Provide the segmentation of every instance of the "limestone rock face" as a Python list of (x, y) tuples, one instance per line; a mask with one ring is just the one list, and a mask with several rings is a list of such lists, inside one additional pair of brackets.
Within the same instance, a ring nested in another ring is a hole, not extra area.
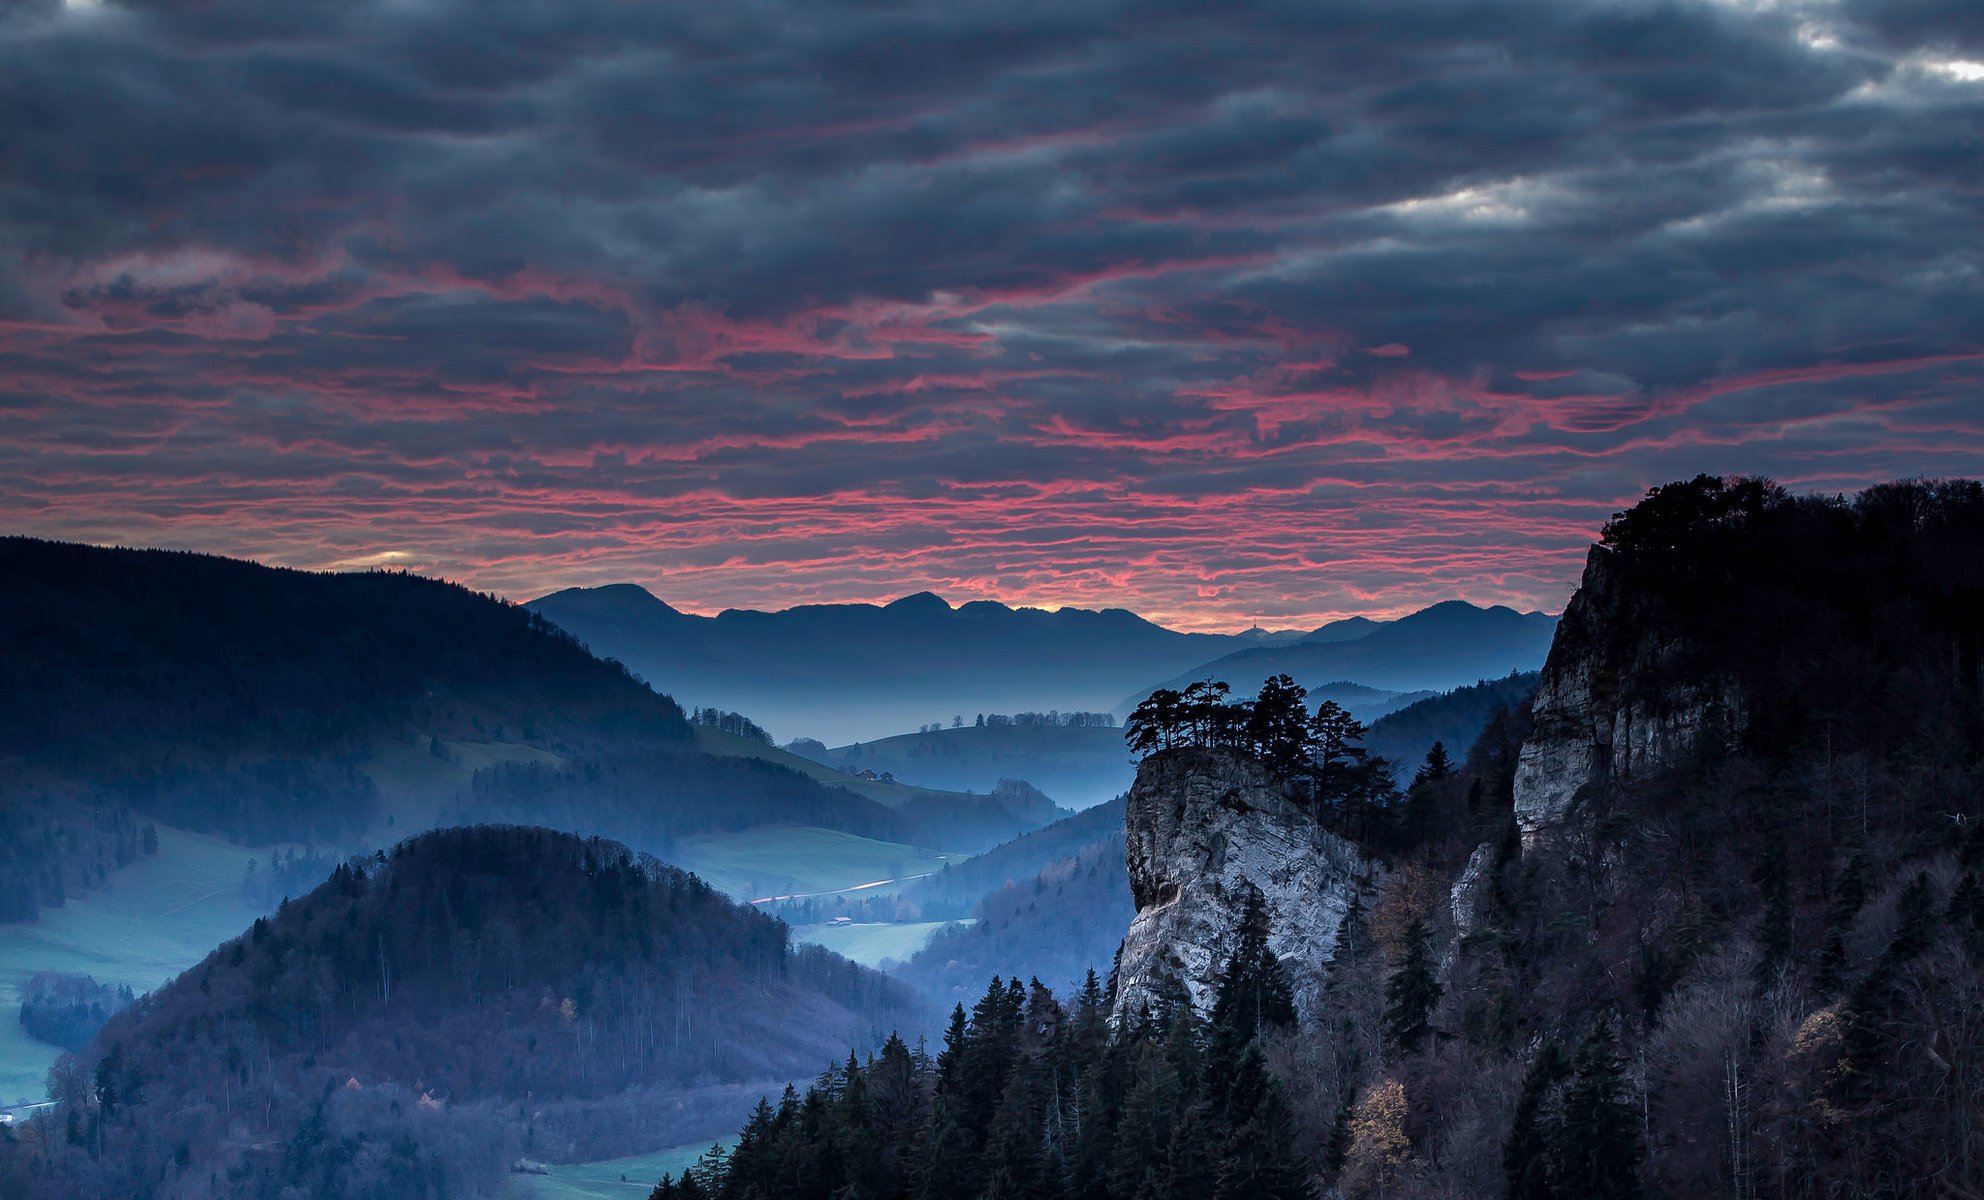
[(1124, 940), (1117, 969), (1117, 997), (1112, 1019), (1121, 1020), (1182, 991), (1203, 1015), (1211, 1009), (1219, 979), (1239, 939), (1250, 885), (1261, 893), (1270, 924), (1269, 945), (1285, 965), (1302, 1016), (1313, 1013), (1340, 928), (1369, 864), (1353, 844), (1321, 828), (1307, 811), (1255, 763), (1216, 752), (1173, 749), (1146, 759), (1128, 796), (1126, 858), (1137, 913)]
[(1514, 784), (1515, 813), (1525, 844), (1532, 843), (1538, 834), (1571, 818), (1585, 789), (1645, 776), (1685, 759), (1705, 737), (1731, 738), (1740, 731), (1746, 714), (1742, 696), (1731, 680), (1716, 678), (1681, 681), (1671, 667), (1681, 647), (1654, 637), (1618, 595), (1605, 546), (1594, 546), (1589, 555), (1581, 586), (1566, 607), (1540, 680), (1533, 708), (1535, 730), (1522, 748)]

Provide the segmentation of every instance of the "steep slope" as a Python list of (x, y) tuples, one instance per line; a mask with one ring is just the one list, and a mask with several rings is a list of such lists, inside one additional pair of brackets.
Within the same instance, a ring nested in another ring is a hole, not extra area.
[(1090, 970), (1106, 979), (1120, 939), (1120, 930), (1134, 912), (1126, 892), (1120, 831), (1049, 863), (1036, 872), (998, 886), (970, 908), (971, 923), (949, 925), (908, 961), (890, 973), (914, 987), (938, 1007), (970, 1002), (992, 977), (1036, 978), (1061, 993), (1071, 993)]
[(1379, 626), (1360, 637), (1343, 641), (1312, 638), (1290, 645), (1245, 649), (1201, 664), (1158, 683), (1149, 683), (1118, 706), (1117, 712), (1125, 712), (1158, 687), (1180, 689), (1205, 677), (1226, 680), (1237, 692), (1252, 693), (1268, 677), (1285, 672), (1313, 691), (1335, 682), (1349, 680), (1369, 687), (1396, 691), (1446, 690), (1538, 667), (1548, 651), (1557, 619), (1541, 613), (1519, 613), (1504, 607), (1483, 608), (1451, 600)]
[(905, 889), (904, 896), (918, 905), (922, 919), (943, 919), (968, 915), (977, 902), (1002, 887), (1031, 881), (1039, 873), (1092, 847), (1111, 846), (1120, 853), (1124, 824), (1124, 800), (1121, 796), (1004, 843), (989, 851), (945, 868)]
[(1250, 904), (1261, 905), (1269, 947), (1281, 958), (1299, 1011), (1314, 1017), (1342, 925), (1352, 908), (1370, 864), (1354, 844), (1320, 826), (1307, 804), (1259, 764), (1227, 754), (1187, 748), (1156, 753), (1143, 762), (1126, 804), (1126, 856), (1135, 916), (1123, 938), (1117, 968), (1113, 1019), (1119, 1023), (1163, 1010), (1174, 999), (1187, 999), (1199, 1013), (1209, 1013), (1221, 977), (1240, 942)]
[(772, 612), (729, 610), (711, 618), (682, 614), (635, 586), (558, 591), (528, 605), (599, 652), (625, 662), (656, 686), (691, 702), (747, 712), (784, 740), (801, 734), (840, 744), (980, 712), (1107, 708), (1134, 686), (1247, 643), (1225, 636), (1177, 633), (1119, 609), (1047, 611), (974, 601), (955, 608), (926, 592), (883, 605), (819, 605)]
[(983, 791), (959, 790), (920, 786), (899, 780), (868, 779), (779, 747), (699, 725), (695, 726), (697, 747), (717, 757), (753, 759), (794, 771), (829, 788), (844, 790), (894, 809), (912, 824), (920, 844), (947, 848), (969, 854), (981, 852), (1063, 817), (1067, 811), (1027, 782), (993, 776)]
[(621, 744), (688, 748), (689, 730), (678, 707), (526, 611), (451, 585), (398, 573), (317, 574), (185, 553), (109, 549), (5, 537), (0, 543), (0, 787), (0, 920), (25, 919), (144, 853), (148, 819), (255, 844), (279, 840), (351, 845), (392, 817), (428, 812), (469, 778), (473, 766), (451, 759), (446, 743), (474, 742), (483, 761), (519, 754), (556, 759)]
[(487, 1194), (514, 1156), (597, 1158), (714, 1133), (750, 1103), (741, 1084), (766, 1087), (877, 1042), (876, 1030), (917, 1020), (901, 987), (815, 948), (792, 951), (780, 923), (725, 901), (700, 881), (606, 842), (529, 829), (483, 827), (442, 831), (407, 841), (376, 862), (357, 862), (112, 1021), (73, 1068), (89, 1085), (58, 1089), (57, 1128), (73, 1122), (86, 1146), (58, 1147), (40, 1172), (14, 1160), (16, 1195), (101, 1193), (258, 1195), (281, 1184), (323, 1195), (408, 1194), (414, 1179), (428, 1196)]
[(589, 654), (533, 614), (449, 584), (402, 573), (302, 573), (217, 557), (152, 550), (121, 550), (5, 537), (0, 548), (0, 752), (75, 775), (104, 779), (225, 759), (330, 756), (362, 750), (377, 739), (411, 729), (442, 737), (508, 734), (555, 749), (580, 749), (585, 742), (630, 735), (680, 742), (690, 736), (678, 706)]
[[(1298, 1123), (1339, 1148), (1318, 1181), (1353, 1195), (1963, 1195), (1983, 1178), (1977, 1080), (1983, 1077), (1984, 891), (1984, 488), (1971, 482), (1890, 484), (1850, 498), (1794, 497), (1765, 481), (1704, 478), (1660, 488), (1608, 525), (1558, 631), (1533, 704), (1533, 732), (1517, 750), (1515, 714), (1493, 721), (1454, 775), (1417, 782), (1397, 804), (1413, 837), (1366, 845), (1361, 854), (1383, 863), (1361, 920), (1344, 922), (1322, 984), (1329, 1020), (1311, 1022), (1283, 1060), (1288, 1079), (1322, 1085), (1294, 1095)], [(1243, 934), (1244, 909), (1231, 903), (1233, 865), (1284, 845), (1295, 822), (1275, 801), (1275, 786), (1223, 762), (1173, 769), (1166, 751), (1129, 801), (1129, 853), (1141, 911), (1123, 947), (1123, 979), (1144, 959), (1168, 960), (1189, 994)], [(1299, 887), (1261, 922), (1276, 953), (1338, 920), (1331, 888)], [(1200, 894), (1224, 903), (1217, 920), (1175, 915)], [(1299, 996), (1306, 968), (1286, 972)]]
[(1500, 710), (1527, 709), (1533, 701), (1539, 677), (1536, 672), (1518, 672), (1501, 679), (1481, 682), (1422, 699), (1388, 714), (1370, 724), (1364, 744), (1372, 755), (1382, 756), (1394, 764), (1396, 776), (1403, 784), (1420, 766), (1436, 741), (1442, 744), (1449, 756), (1458, 760), (1479, 735), (1493, 713)]

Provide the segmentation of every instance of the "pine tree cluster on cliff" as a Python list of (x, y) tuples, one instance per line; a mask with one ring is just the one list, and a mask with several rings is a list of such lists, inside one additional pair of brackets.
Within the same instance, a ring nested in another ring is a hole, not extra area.
[[(1253, 700), (1230, 700), (1230, 686), (1222, 681), (1204, 680), (1184, 690), (1158, 689), (1140, 703), (1125, 722), (1125, 742), (1140, 757), (1186, 747), (1220, 751), (1257, 760), (1279, 780), (1303, 789), (1318, 818), (1328, 827), (1367, 845), (1399, 850), (1424, 835), (1424, 814), (1406, 811), (1407, 797), (1394, 782), (1394, 764), (1363, 746), (1368, 729), (1334, 700), (1322, 700), (1313, 713), (1308, 709), (1306, 689), (1284, 674), (1267, 679)], [(1453, 762), (1443, 742), (1435, 741), (1414, 782), (1448, 777)]]
[(479, 827), (422, 834), (383, 856), (340, 865), (331, 880), (112, 1019), (86, 1050), (58, 1062), (49, 1082), (59, 1109), (0, 1146), (0, 1195), (28, 1198), (84, 1195), (280, 1195), (284, 1185), (312, 1196), (485, 1194), (518, 1154), (596, 1159), (648, 1148), (696, 1088), (782, 1079), (876, 1042), (879, 1030), (918, 1023), (920, 1012), (904, 987), (816, 947), (791, 948), (783, 924), (728, 901), (695, 877), (603, 841), (533, 829)]
[(1268, 1067), (1261, 1039), (1292, 1028), (1295, 1012), (1287, 981), (1257, 928), (1233, 955), (1209, 1020), (1176, 1003), (1112, 1035), (1107, 1023), (1108, 999), (1092, 971), (1070, 1007), (1043, 985), (995, 978), (969, 1013), (957, 1006), (934, 1061), (893, 1039), (864, 1064), (851, 1057), (800, 1096), (789, 1090), (777, 1106), (762, 1102), (731, 1151), (713, 1150), (680, 1179), (663, 1179), (651, 1200), (825, 1200), (854, 1197), (1141, 1200), (1157, 1197), (1292, 1200), (1312, 1195), (1284, 1085)]

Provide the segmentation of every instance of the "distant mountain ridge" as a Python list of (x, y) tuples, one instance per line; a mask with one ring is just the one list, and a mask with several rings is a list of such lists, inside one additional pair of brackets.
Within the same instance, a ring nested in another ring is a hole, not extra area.
[(660, 689), (692, 702), (747, 712), (783, 739), (804, 734), (831, 743), (863, 740), (960, 716), (968, 723), (980, 712), (1106, 707), (1154, 671), (1169, 672), (1253, 642), (1222, 635), (1179, 633), (1124, 610), (1012, 608), (978, 600), (955, 607), (926, 591), (883, 604), (806, 605), (776, 612), (730, 609), (711, 617), (686, 615), (633, 584), (555, 592), (525, 605), (604, 655), (619, 660)]
[(1267, 677), (1284, 672), (1313, 691), (1329, 683), (1347, 680), (1378, 689), (1444, 691), (1541, 667), (1558, 620), (1541, 612), (1520, 613), (1503, 606), (1483, 608), (1460, 601), (1446, 601), (1390, 622), (1379, 624), (1357, 637), (1324, 639), (1321, 635), (1349, 622), (1338, 622), (1295, 644), (1245, 648), (1208, 661), (1142, 688), (1118, 702), (1114, 711), (1124, 713), (1158, 687), (1181, 689), (1201, 679), (1225, 680), (1237, 694), (1253, 693)]
[[(1392, 622), (1352, 616), (1309, 631), (1252, 629), (1236, 634), (1187, 633), (1165, 628), (1123, 608), (1042, 610), (978, 600), (954, 607), (927, 590), (884, 604), (807, 605), (773, 612), (729, 609), (710, 617), (684, 613), (635, 584), (563, 589), (524, 606), (683, 701), (749, 713), (783, 740), (806, 735), (831, 745), (873, 740), (918, 727), (991, 712), (1118, 709), (1124, 696), (1172, 675), (1256, 654), (1263, 663), (1314, 655), (1327, 662), (1333, 649), (1387, 637), (1367, 653), (1341, 653), (1345, 664), (1369, 668), (1389, 655), (1405, 654), (1403, 666), (1376, 679), (1345, 668), (1314, 683), (1349, 681), (1392, 692), (1439, 690), (1538, 666), (1548, 643), (1548, 627), (1511, 654), (1468, 653), (1465, 646), (1481, 632), (1473, 626), (1442, 640), (1440, 606)], [(1476, 614), (1488, 611), (1458, 601), (1449, 604)], [(1444, 647), (1455, 662), (1434, 662)]]

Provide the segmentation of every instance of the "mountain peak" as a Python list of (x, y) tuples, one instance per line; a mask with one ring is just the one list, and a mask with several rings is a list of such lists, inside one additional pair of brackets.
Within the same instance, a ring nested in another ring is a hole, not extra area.
[(640, 584), (623, 582), (587, 587), (574, 587), (562, 589), (527, 602), (526, 607), (534, 608), (540, 605), (584, 604), (597, 609), (644, 612), (652, 614), (683, 615)]
[(901, 613), (949, 613), (953, 611), (949, 603), (935, 593), (925, 590), (904, 596), (884, 606), (886, 611)]

